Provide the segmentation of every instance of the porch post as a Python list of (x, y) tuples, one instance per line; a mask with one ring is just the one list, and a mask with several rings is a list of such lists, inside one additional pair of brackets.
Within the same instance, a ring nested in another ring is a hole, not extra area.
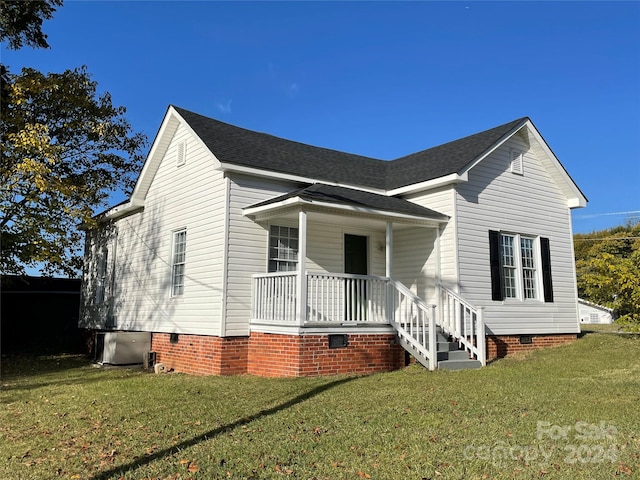
[(435, 287), (435, 297), (436, 295), (435, 303), (439, 306), (438, 310), (440, 322), (444, 317), (444, 308), (442, 291), (441, 286), (441, 237), (440, 224), (436, 228), (436, 237), (435, 241), (436, 259), (436, 263), (435, 274), (436, 278)]
[(298, 325), (303, 326), (306, 320), (307, 312), (307, 290), (306, 267), (307, 232), (307, 213), (301, 209), (298, 216), (299, 239), (298, 252), (298, 275), (296, 285), (296, 293), (297, 303), (296, 320)]
[(386, 275), (389, 279), (392, 277), (393, 257), (393, 222), (387, 222), (386, 227)]

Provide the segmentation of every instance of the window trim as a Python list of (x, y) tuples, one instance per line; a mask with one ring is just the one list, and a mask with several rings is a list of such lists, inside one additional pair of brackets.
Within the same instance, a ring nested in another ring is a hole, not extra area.
[[(187, 228), (183, 227), (172, 232), (171, 265), (170, 273), (171, 277), (170, 286), (170, 296), (173, 298), (180, 298), (184, 296), (186, 273), (186, 256), (187, 234)], [(184, 245), (181, 252), (182, 256), (181, 260), (177, 260), (178, 251), (177, 249), (178, 245)], [(180, 235), (184, 235), (184, 239), (182, 242), (178, 243)], [(177, 267), (181, 266), (182, 268), (181, 274), (177, 272)], [(177, 283), (176, 278), (181, 276), (181, 283)]]
[[(553, 292), (549, 240), (545, 237), (502, 231), (489, 230), (490, 253), (490, 265), (492, 300), (496, 301), (543, 302), (553, 302)], [(516, 297), (506, 296), (505, 281), (502, 248), (502, 236), (514, 237), (514, 251), (515, 289)], [(522, 239), (532, 240), (534, 266), (535, 296), (531, 298), (525, 298), (524, 271), (522, 253)]]
[(95, 297), (95, 305), (102, 305), (107, 303), (107, 290), (109, 271), (109, 267), (108, 263), (109, 259), (109, 249), (106, 247), (102, 247), (97, 256), (96, 286)]
[[(268, 231), (267, 260), (267, 273), (288, 272), (294, 272), (298, 270), (299, 256), (299, 228), (296, 226), (290, 226), (278, 224), (270, 224)], [(277, 239), (285, 239), (289, 241), (294, 240), (298, 242), (297, 248), (292, 248), (290, 245), (278, 246), (274, 248), (283, 248), (295, 252), (295, 259), (275, 257), (272, 256), (272, 248), (273, 228), (286, 228), (289, 232), (294, 231), (296, 232), (296, 237), (292, 237), (289, 235), (286, 237), (281, 237), (278, 231)], [(294, 268), (280, 269), (278, 266), (286, 264)], [(275, 269), (271, 269), (272, 262), (276, 265)]]

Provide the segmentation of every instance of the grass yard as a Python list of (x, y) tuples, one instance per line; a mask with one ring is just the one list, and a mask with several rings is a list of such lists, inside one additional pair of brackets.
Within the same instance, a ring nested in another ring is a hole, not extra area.
[(640, 336), (588, 333), (574, 344), (498, 361), (480, 370), (456, 372), (429, 372), (415, 365), (399, 372), (361, 377), (267, 379), (252, 377), (197, 377), (175, 374), (156, 375), (138, 370), (97, 368), (79, 356), (2, 357), (0, 430), (0, 478), (5, 479), (275, 479), (539, 479), (577, 479), (640, 478)]

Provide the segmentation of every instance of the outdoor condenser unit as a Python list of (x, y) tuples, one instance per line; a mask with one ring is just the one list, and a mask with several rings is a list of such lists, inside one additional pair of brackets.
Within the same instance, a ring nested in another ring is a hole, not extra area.
[(99, 363), (115, 365), (126, 365), (139, 364), (143, 363), (143, 355), (147, 352), (151, 350), (151, 333), (147, 332), (98, 332), (96, 340), (96, 361)]

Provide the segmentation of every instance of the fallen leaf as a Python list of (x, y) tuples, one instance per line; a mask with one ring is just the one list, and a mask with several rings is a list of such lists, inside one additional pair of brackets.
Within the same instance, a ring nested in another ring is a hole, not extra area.
[(187, 459), (182, 459), (181, 461), (180, 459), (180, 464), (183, 465), (190, 463), (191, 461)]
[(190, 472), (194, 473), (200, 470), (197, 464), (192, 462), (193, 463), (190, 463), (187, 469)]

